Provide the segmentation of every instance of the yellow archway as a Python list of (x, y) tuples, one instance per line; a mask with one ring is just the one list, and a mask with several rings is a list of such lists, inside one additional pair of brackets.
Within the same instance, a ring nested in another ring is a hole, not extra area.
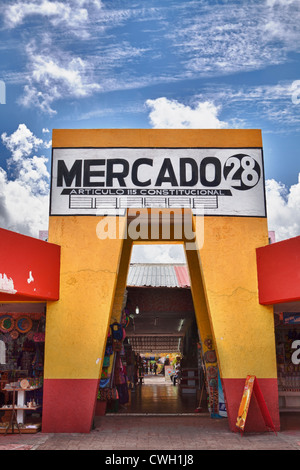
[[(121, 215), (92, 215), (81, 206), (75, 213), (57, 213), (60, 209), (59, 201), (52, 199), (49, 226), (49, 241), (61, 245), (60, 301), (47, 304), (43, 425), (44, 432), (90, 432), (107, 334), (111, 319), (119, 314), (123, 299), (132, 245), (138, 241), (130, 236), (129, 225), (135, 221), (134, 211), (128, 209)], [(274, 330), (272, 308), (259, 305), (256, 266), (256, 248), (268, 244), (267, 220), (264, 213), (246, 211), (247, 216), (239, 214), (195, 215), (192, 210), (159, 209), (156, 213), (169, 214), (173, 231), (167, 241), (184, 243), (191, 281), (191, 287), (198, 327), (202, 338), (211, 338), (216, 349), (225, 396), (230, 426), (233, 430), (245, 379), (248, 374), (257, 375), (275, 425), (279, 424)], [(55, 130), (53, 134), (53, 149), (66, 149), (66, 160), (74, 157), (76, 162), (87, 160), (85, 181), (91, 189), (95, 178), (104, 176), (99, 169), (94, 169), (88, 149), (174, 149), (236, 149), (239, 155), (244, 149), (262, 149), (261, 132), (253, 130)], [(182, 212), (186, 213), (196, 239), (187, 238), (184, 234), (176, 239), (175, 227)], [(69, 183), (80, 177), (84, 178), (83, 167), (74, 162), (72, 167), (60, 166), (66, 180), (69, 176)], [(75, 210), (78, 199), (71, 200), (70, 191), (59, 186), (56, 190), (56, 198), (67, 194)], [(164, 242), (160, 232), (148, 232), (147, 242)], [(150, 210), (144, 208), (138, 214), (144, 225), (148, 228)], [(52, 195), (59, 175), (55, 166), (52, 170)], [(119, 183), (126, 173), (123, 165), (122, 173), (115, 171), (114, 176)], [(114, 237), (103, 237), (103, 230), (113, 230)], [(261, 424), (256, 414), (254, 428), (259, 431)], [(103, 154), (97, 156), (97, 161), (102, 165)], [(241, 198), (247, 206), (248, 202), (244, 192)], [(100, 202), (94, 198), (92, 204)], [(207, 176), (208, 185), (212, 180)], [(158, 227), (163, 228), (158, 219)], [(263, 191), (259, 197), (264, 198)]]

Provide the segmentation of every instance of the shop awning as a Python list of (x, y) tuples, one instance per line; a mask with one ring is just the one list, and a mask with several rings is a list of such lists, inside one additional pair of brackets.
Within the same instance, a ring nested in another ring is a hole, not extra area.
[(60, 263), (60, 247), (56, 245), (37, 239), (19, 234), (5, 229), (0, 229), (0, 302), (31, 301), (59, 300)]
[(258, 276), (259, 298), (260, 304), (267, 305), (300, 301), (300, 236), (268, 245), (257, 249), (257, 268)]

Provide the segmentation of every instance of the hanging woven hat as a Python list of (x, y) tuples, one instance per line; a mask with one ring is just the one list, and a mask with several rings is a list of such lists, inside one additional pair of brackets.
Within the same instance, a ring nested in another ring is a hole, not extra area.
[(7, 333), (14, 329), (14, 321), (10, 315), (5, 315), (0, 317), (0, 329), (3, 333)]
[(32, 340), (34, 336), (34, 331), (30, 330), (32, 331), (29, 331), (26, 337), (28, 338), (26, 339)]
[(32, 321), (29, 317), (25, 316), (20, 318), (16, 321), (16, 329), (21, 333), (26, 333), (31, 330), (32, 326)]
[(214, 350), (207, 350), (204, 355), (204, 359), (206, 363), (212, 363), (217, 362), (217, 359), (216, 354)]
[(207, 369), (207, 372), (209, 379), (213, 379), (217, 377), (218, 373), (218, 371), (217, 367), (213, 366), (209, 366)]
[(10, 333), (11, 338), (13, 339), (17, 339), (19, 336), (19, 332), (16, 330), (12, 330)]

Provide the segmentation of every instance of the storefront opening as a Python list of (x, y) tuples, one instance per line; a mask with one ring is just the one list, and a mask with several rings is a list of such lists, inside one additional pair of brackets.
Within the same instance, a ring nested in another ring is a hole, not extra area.
[[(206, 338), (206, 345), (201, 339), (196, 320), (190, 279), (183, 244), (165, 246), (161, 245), (139, 245), (133, 248), (126, 283), (122, 313), (119, 319), (114, 316), (109, 333), (104, 364), (102, 371), (96, 408), (100, 415), (104, 413), (135, 414), (171, 414), (210, 413), (213, 417), (227, 417), (218, 371), (217, 358), (212, 338)], [(153, 247), (153, 253), (160, 253), (159, 260), (163, 258), (170, 260), (167, 254), (176, 252), (177, 259), (184, 262), (178, 263), (154, 262), (158, 259), (152, 256), (152, 262), (142, 262)], [(114, 340), (114, 328), (117, 336), (120, 325), (123, 330), (121, 341)], [(114, 396), (107, 399), (107, 388), (115, 389)]]

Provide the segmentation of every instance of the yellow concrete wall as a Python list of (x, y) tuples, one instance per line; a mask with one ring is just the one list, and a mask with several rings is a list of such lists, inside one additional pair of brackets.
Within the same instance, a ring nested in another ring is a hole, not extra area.
[[(49, 240), (62, 246), (61, 257), (60, 296), (59, 302), (52, 302), (47, 304), (45, 355), (45, 368), (44, 375), (45, 379), (62, 378), (68, 379), (75, 378), (98, 378), (102, 367), (104, 350), (115, 291), (123, 242), (122, 239), (108, 240), (99, 240), (96, 234), (96, 228), (100, 218), (96, 217), (50, 217)], [(126, 223), (126, 217), (117, 220), (124, 229)]]
[(262, 147), (261, 131), (254, 129), (197, 129), (193, 130), (187, 129), (116, 129), (53, 129), (53, 147), (69, 148), (82, 147), (163, 147), (169, 148), (176, 147), (180, 148), (197, 147), (227, 147), (231, 148), (254, 147)]
[[(228, 217), (206, 217), (204, 223), (204, 246), (199, 250), (209, 317), (218, 356), (221, 378), (244, 378), (249, 374), (255, 375), (262, 378), (277, 378), (273, 311), (272, 307), (260, 306), (258, 300), (258, 294), (256, 260), (256, 248), (268, 244), (267, 220), (258, 218)], [(197, 218), (195, 218), (196, 232), (197, 233)], [(202, 225), (199, 230), (202, 236)]]
[(206, 350), (204, 344), (204, 340), (209, 337), (213, 337), (208, 307), (204, 285), (202, 277), (200, 260), (199, 251), (193, 250), (185, 250), (186, 259), (190, 277), (191, 286), (191, 290), (197, 324), (203, 347), (203, 352), (207, 351)]
[(120, 262), (120, 266), (117, 281), (114, 299), (111, 316), (111, 322), (120, 322), (121, 315), (123, 302), (127, 284), (127, 279), (129, 268), (132, 249), (133, 244), (131, 239), (126, 238), (123, 243), (123, 247)]
[[(49, 241), (62, 246), (60, 301), (47, 304), (47, 324), (45, 378), (99, 378), (108, 327), (113, 306), (123, 240), (99, 240), (96, 235), (97, 217), (55, 217), (51, 216), (49, 230)], [(204, 246), (199, 250), (211, 331), (215, 339), (222, 377), (244, 377), (248, 374), (254, 374), (260, 377), (276, 377), (276, 369), (273, 322), (272, 309), (258, 305), (255, 248), (267, 244), (267, 219), (240, 217), (206, 217), (204, 227)], [(93, 147), (121, 146), (131, 147), (262, 147), (261, 131), (253, 130), (53, 130), (53, 147)], [(193, 290), (199, 281), (199, 270), (191, 271)], [(202, 237), (200, 220), (196, 217), (194, 221), (198, 237)], [(117, 221), (125, 228), (127, 218), (121, 218)], [(199, 326), (204, 319), (198, 318)]]

